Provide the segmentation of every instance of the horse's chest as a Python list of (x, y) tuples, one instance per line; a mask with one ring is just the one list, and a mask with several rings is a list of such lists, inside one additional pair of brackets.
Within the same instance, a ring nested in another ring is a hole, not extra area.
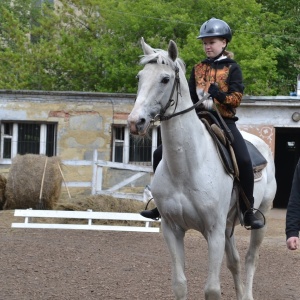
[(190, 200), (192, 199), (187, 198), (184, 194), (180, 193), (176, 193), (176, 196), (175, 194), (171, 197), (167, 197), (165, 198), (161, 201), (159, 201), (158, 205), (162, 215), (164, 215), (167, 219), (172, 220), (176, 220), (177, 223), (179, 221), (177, 220), (186, 219), (192, 219), (197, 209), (195, 209), (194, 202)]

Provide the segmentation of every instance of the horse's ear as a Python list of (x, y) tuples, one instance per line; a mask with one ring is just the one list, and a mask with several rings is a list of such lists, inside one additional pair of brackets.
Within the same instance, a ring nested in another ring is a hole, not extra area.
[(141, 39), (141, 43), (144, 54), (145, 55), (149, 55), (154, 53), (155, 52), (152, 48), (151, 46), (150, 46), (146, 43), (145, 42), (143, 36)]
[(172, 40), (170, 40), (168, 48), (168, 54), (170, 58), (174, 61), (177, 59), (178, 55), (178, 49), (176, 43)]

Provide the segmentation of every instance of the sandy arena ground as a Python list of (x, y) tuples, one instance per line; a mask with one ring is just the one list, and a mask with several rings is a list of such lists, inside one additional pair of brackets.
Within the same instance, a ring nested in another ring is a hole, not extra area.
[[(1, 243), (0, 262), (0, 280), (1, 292), (0, 299), (7, 300), (90, 300), (137, 299), (141, 300), (160, 299), (168, 300), (174, 299), (171, 288), (170, 262), (168, 253), (161, 233), (138, 233), (62, 230), (28, 229), (14, 229), (10, 227), (13, 220), (13, 211), (1, 211), (0, 216), (0, 239)], [(284, 232), (285, 222), (285, 210), (273, 209), (268, 224), (268, 231), (260, 252), (260, 259), (254, 283), (254, 299), (259, 300), (300, 300), (300, 251), (290, 251), (286, 249)], [(199, 233), (191, 231), (186, 237), (186, 275), (188, 280), (189, 300), (204, 299), (203, 289), (207, 270), (207, 251), (206, 242)], [(224, 263), (221, 274), (223, 300), (228, 300), (236, 299), (231, 275)], [(236, 229), (237, 244), (243, 262), (249, 239), (249, 233), (239, 225)]]

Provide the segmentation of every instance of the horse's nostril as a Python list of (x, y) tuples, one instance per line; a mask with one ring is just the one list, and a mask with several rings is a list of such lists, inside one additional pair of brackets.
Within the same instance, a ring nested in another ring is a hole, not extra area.
[(136, 126), (138, 129), (138, 131), (142, 131), (146, 122), (146, 119), (142, 118), (137, 122)]

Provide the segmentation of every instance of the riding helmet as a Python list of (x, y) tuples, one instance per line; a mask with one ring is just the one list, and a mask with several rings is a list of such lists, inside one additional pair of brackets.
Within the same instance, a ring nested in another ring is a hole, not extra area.
[(200, 34), (197, 38), (197, 39), (201, 39), (207, 37), (221, 37), (225, 38), (228, 42), (230, 42), (232, 38), (232, 32), (228, 24), (224, 21), (219, 19), (213, 18), (211, 18), (211, 19), (202, 24), (201, 28), (200, 29)]

